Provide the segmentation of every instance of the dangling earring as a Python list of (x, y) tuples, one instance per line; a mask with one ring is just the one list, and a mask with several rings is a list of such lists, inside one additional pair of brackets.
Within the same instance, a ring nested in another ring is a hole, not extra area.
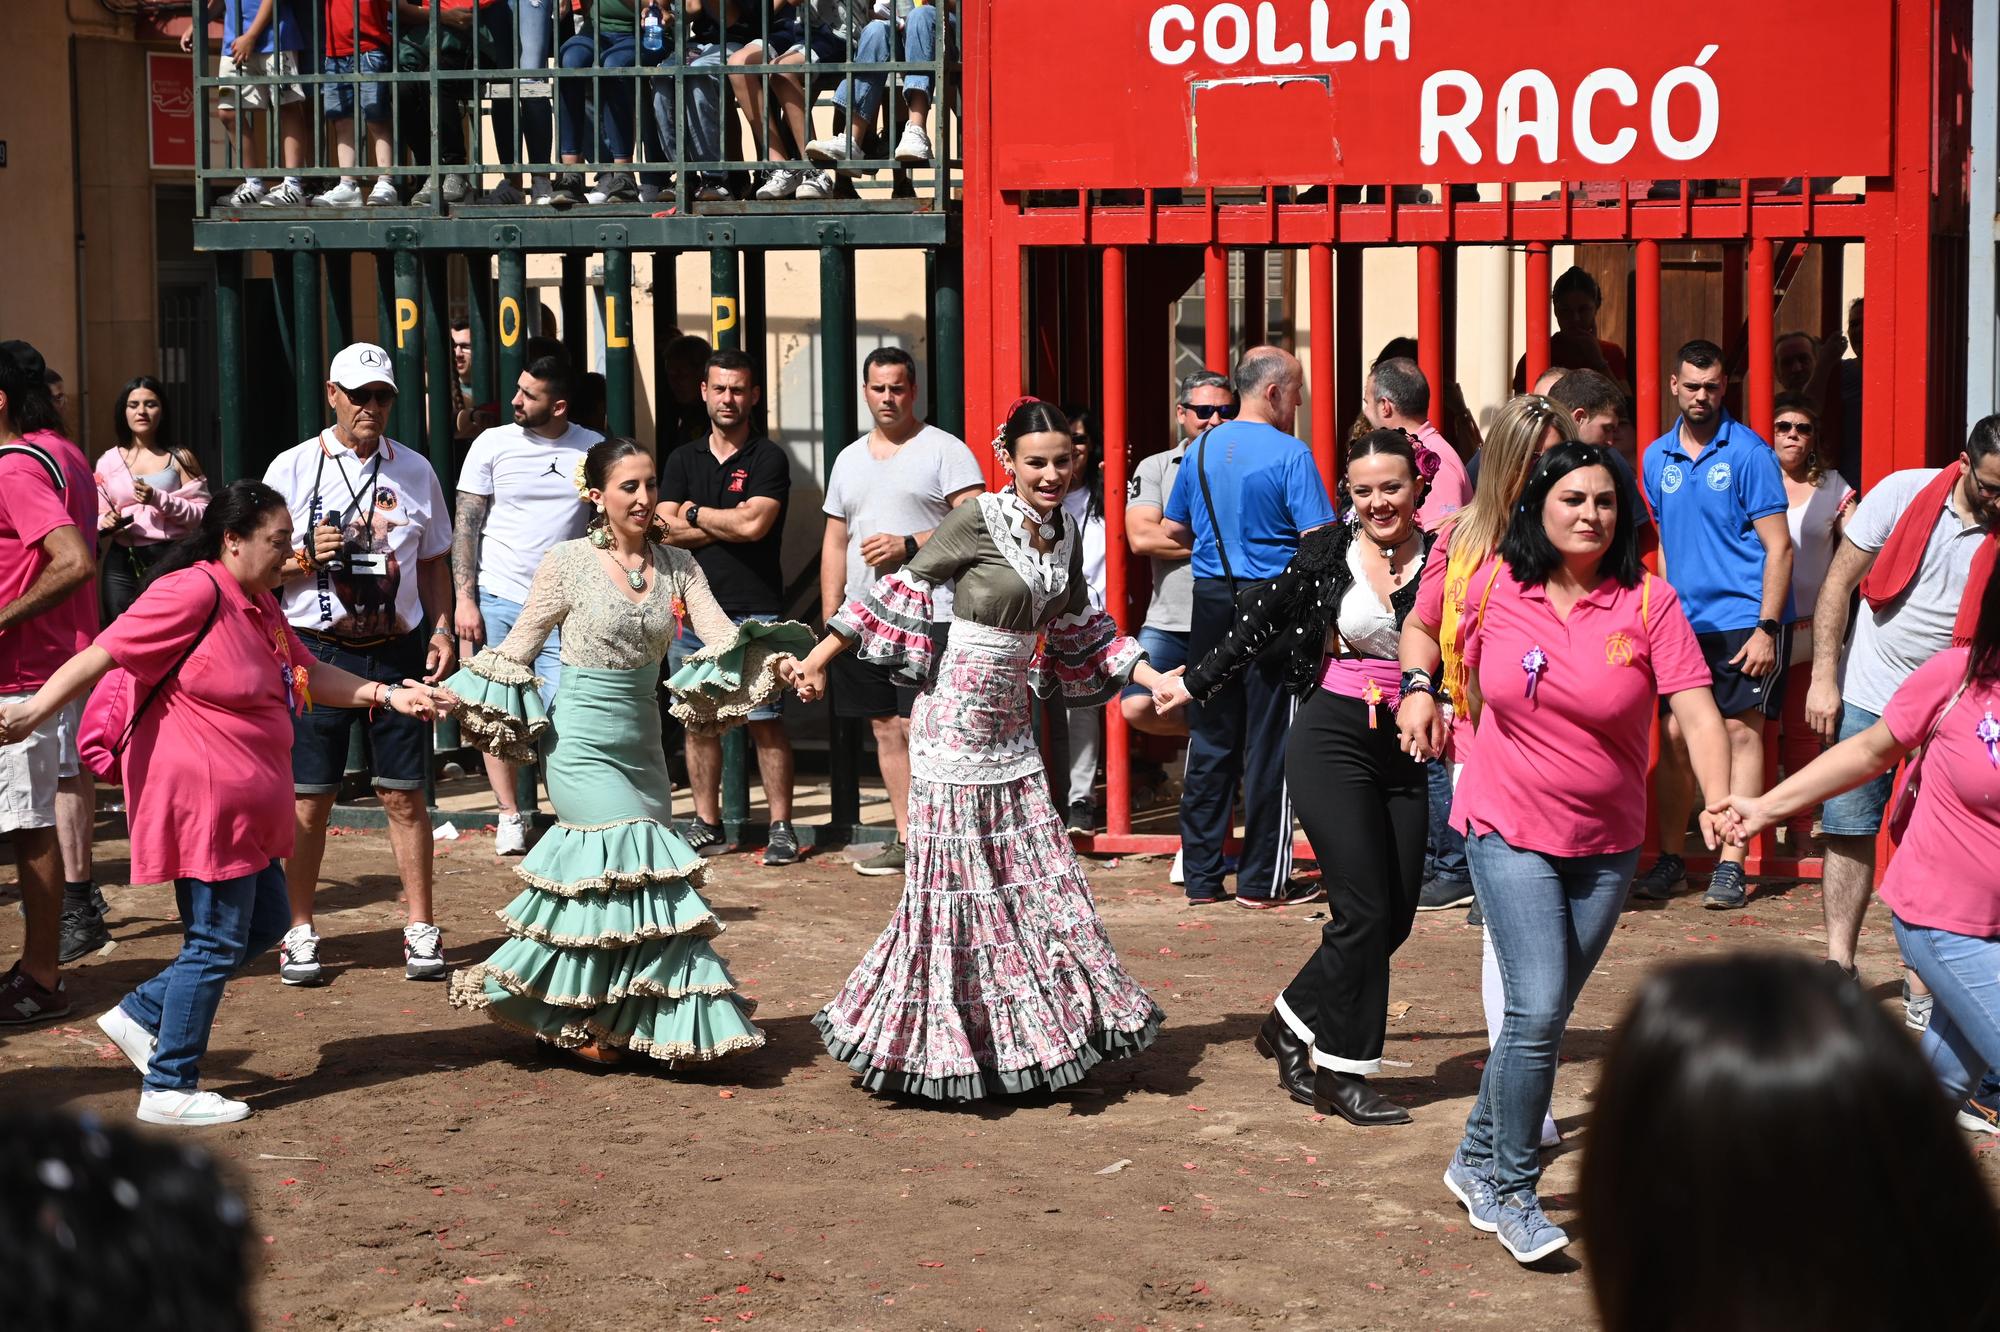
[[(592, 527), (588, 534), (589, 541), (597, 548), (601, 550), (610, 548), (611, 542), (611, 536), (607, 524), (600, 522)], [(603, 517), (603, 507), (599, 504), (598, 511), (600, 521)]]

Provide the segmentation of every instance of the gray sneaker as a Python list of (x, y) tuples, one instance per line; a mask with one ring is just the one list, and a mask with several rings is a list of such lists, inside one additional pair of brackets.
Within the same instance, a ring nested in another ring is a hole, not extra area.
[(892, 840), (884, 845), (875, 855), (855, 863), (855, 871), (863, 876), (880, 877), (904, 874), (906, 861), (906, 847), (900, 840)]
[(1915, 994), (1906, 976), (1903, 983), (1902, 998), (1905, 1011), (1905, 1024), (1908, 1029), (1921, 1032), (1927, 1030), (1931, 1022), (1934, 1010), (1934, 994)]
[(785, 821), (775, 821), (770, 825), (763, 862), (766, 866), (788, 865), (796, 863), (800, 857), (800, 849), (795, 832), (791, 824)]
[(1571, 1242), (1568, 1234), (1545, 1216), (1538, 1198), (1532, 1193), (1520, 1193), (1499, 1201), (1495, 1209), (1497, 1237), (1503, 1248), (1524, 1265), (1534, 1263), (1566, 1247)]
[(1443, 1181), (1448, 1190), (1466, 1207), (1471, 1225), (1478, 1230), (1491, 1233), (1498, 1229), (1498, 1196), (1490, 1171), (1467, 1162), (1460, 1151), (1456, 1151), (1443, 1176)]
[(1749, 898), (1743, 866), (1731, 862), (1719, 862), (1712, 873), (1702, 904), (1708, 910), (1734, 910), (1745, 906)]

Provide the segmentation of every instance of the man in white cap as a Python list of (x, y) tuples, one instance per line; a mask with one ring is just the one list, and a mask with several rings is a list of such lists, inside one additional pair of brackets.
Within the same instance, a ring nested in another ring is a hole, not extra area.
[[(416, 676), (435, 683), (452, 669), (455, 657), (449, 560), (453, 531), (439, 478), (422, 452), (391, 441), (385, 433), (397, 393), (391, 356), (376, 344), (356, 343), (341, 350), (332, 361), (325, 393), (337, 423), (276, 457), (263, 479), (288, 500), (299, 541), (279, 594), (288, 619), (317, 657), (369, 679), (398, 685)], [(298, 826), (294, 852), (286, 866), (294, 924), (279, 945), (281, 979), (292, 986), (323, 983), (312, 908), (329, 818), (344, 775), (351, 731), (358, 720), (368, 727), (374, 786), (388, 819), (389, 834), (409, 909), (403, 942), (408, 980), (438, 980), (446, 974), (440, 932), (432, 919), (432, 844), (425, 790), (431, 742), (423, 723), (387, 710), (342, 709), (316, 705), (296, 716), (293, 764)]]

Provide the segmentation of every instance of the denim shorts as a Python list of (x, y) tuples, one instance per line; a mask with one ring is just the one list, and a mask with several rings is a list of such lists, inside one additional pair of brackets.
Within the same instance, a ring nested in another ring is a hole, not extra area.
[[(1822, 834), (1834, 836), (1875, 836), (1881, 829), (1893, 786), (1893, 769), (1847, 792), (1829, 798), (1821, 808)], [(1879, 720), (1878, 715), (1843, 700), (1837, 734), (1837, 741), (1845, 741), (1865, 731)]]
[[(1145, 652), (1149, 664), (1154, 670), (1164, 673), (1187, 664), (1188, 632), (1159, 629), (1147, 624), (1140, 629), (1136, 639)], [(1121, 693), (1121, 697), (1151, 697), (1151, 691), (1139, 684), (1128, 684)]]
[[(428, 724), (388, 709), (338, 708), (317, 704), (294, 717), (293, 775), (296, 795), (323, 795), (339, 791), (345, 774), (352, 726), (359, 720), (365, 727), (372, 759), (372, 785), (379, 790), (422, 790), (426, 783), (431, 746)], [(423, 676), (429, 639), (421, 627), (405, 637), (363, 649), (303, 634), (304, 643), (317, 659), (368, 680), (391, 684)]]
[[(356, 56), (326, 57), (322, 72), (328, 75), (353, 74), (385, 74), (391, 69), (389, 52), (381, 50), (363, 50)], [(381, 124), (389, 120), (392, 91), (390, 84), (376, 80), (363, 79), (358, 86), (361, 114), (364, 122)], [(341, 120), (353, 117), (357, 87), (353, 81), (321, 84), (323, 117), (328, 120)]]
[[(484, 628), (486, 648), (497, 648), (511, 632), (523, 609), (521, 603), (481, 590), (477, 596)], [(551, 630), (532, 664), (533, 671), (542, 681), (539, 689), (545, 708), (552, 705), (561, 674), (560, 651), (560, 627)]]
[[(691, 624), (686, 624), (669, 645), (667, 659), (667, 672), (669, 676), (678, 672), (690, 656), (699, 651), (705, 645), (694, 633)], [(751, 711), (745, 719), (752, 722), (781, 720), (785, 693), (781, 690), (771, 701)], [(748, 619), (771, 623), (779, 618), (776, 614), (754, 614), (736, 619), (739, 624)]]

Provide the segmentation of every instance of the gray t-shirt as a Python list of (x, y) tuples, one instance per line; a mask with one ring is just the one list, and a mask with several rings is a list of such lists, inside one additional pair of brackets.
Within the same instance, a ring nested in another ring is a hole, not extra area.
[[(1145, 626), (1169, 632), (1186, 633), (1191, 627), (1193, 576), (1189, 559), (1151, 558), (1153, 589)], [(1137, 463), (1128, 491), (1127, 509), (1142, 507), (1163, 511), (1188, 448), (1185, 440), (1170, 450), (1150, 455)]]
[[(1878, 614), (1864, 599), (1859, 603), (1854, 631), (1842, 665), (1841, 684), (1844, 701), (1880, 717), (1897, 688), (1932, 656), (1950, 647), (1960, 602), (1969, 581), (1972, 560), (1986, 534), (1980, 524), (1966, 524), (1948, 502), (1930, 535), (1917, 575), (1906, 595)], [(1864, 551), (1878, 553), (1917, 494), (1938, 475), (1940, 469), (1911, 469), (1891, 473), (1864, 496), (1843, 535)]]
[[(846, 601), (862, 596), (878, 578), (861, 557), (860, 544), (873, 534), (912, 535), (935, 528), (952, 509), (947, 497), (969, 487), (983, 487), (984, 478), (969, 448), (957, 438), (928, 424), (885, 459), (871, 455), (867, 434), (840, 451), (828, 482), (823, 512), (848, 524)], [(936, 591), (933, 610), (940, 622), (951, 618), (951, 589), (941, 586)]]

